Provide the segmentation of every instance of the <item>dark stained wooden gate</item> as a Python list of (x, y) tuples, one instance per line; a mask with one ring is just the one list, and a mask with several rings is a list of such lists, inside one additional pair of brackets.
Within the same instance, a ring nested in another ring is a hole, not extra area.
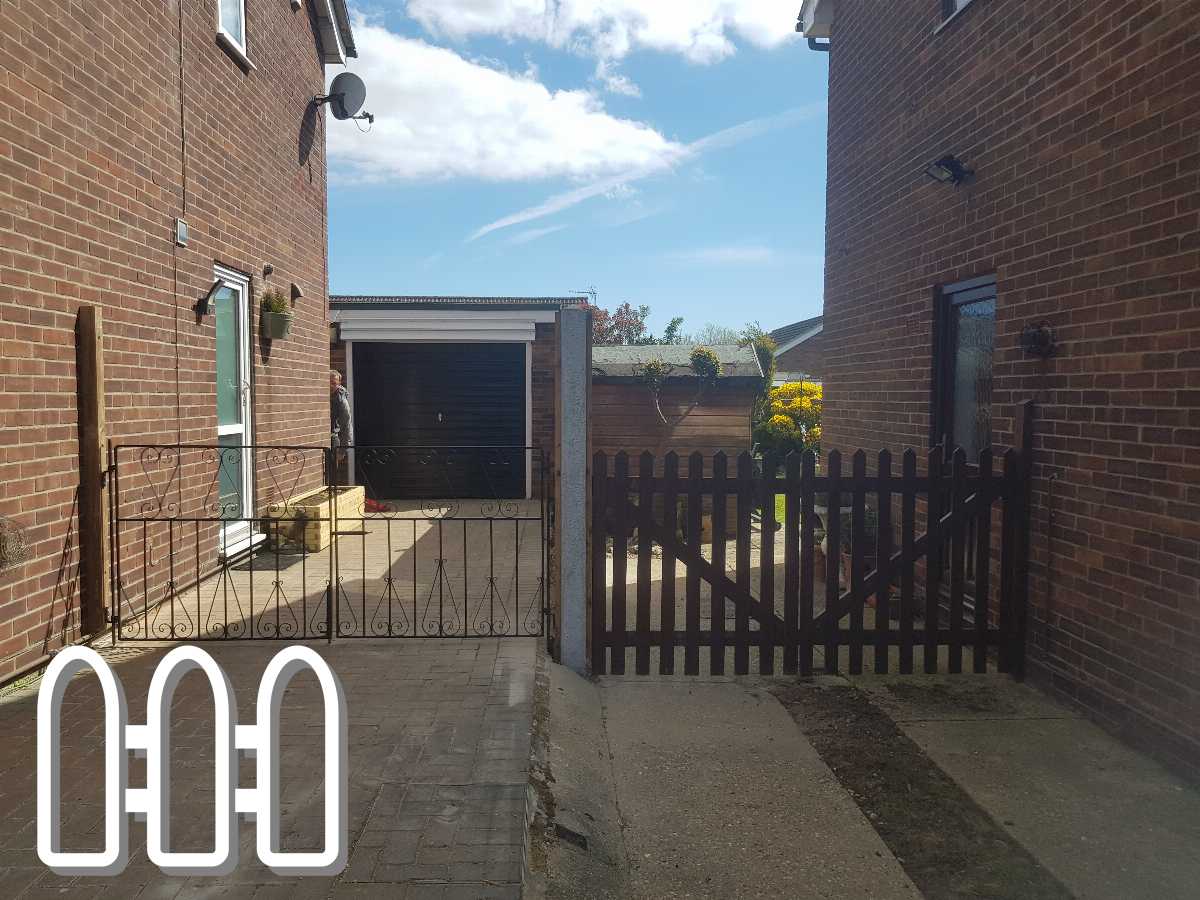
[[(1027, 455), (1009, 449), (996, 465), (990, 450), (969, 465), (961, 449), (946, 459), (938, 446), (920, 468), (914, 450), (904, 452), (897, 470), (887, 449), (871, 459), (861, 449), (845, 464), (838, 451), (829, 452), (819, 471), (812, 451), (757, 463), (748, 453), (738, 456), (733, 472), (725, 455), (656, 458), (642, 454), (633, 473), (626, 453), (594, 455), (592, 483), (591, 563), (592, 669), (597, 674), (650, 673), (653, 656), (660, 674), (725, 674), (732, 661), (732, 674), (809, 674), (814, 671), (862, 673), (867, 656), (874, 672), (985, 672), (991, 667), (1021, 675), (1024, 657)], [(776, 497), (784, 497), (782, 521), (776, 522)]]

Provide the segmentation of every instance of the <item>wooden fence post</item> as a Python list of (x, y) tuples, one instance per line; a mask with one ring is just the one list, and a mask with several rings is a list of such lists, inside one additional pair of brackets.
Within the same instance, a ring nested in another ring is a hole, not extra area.
[(1013, 633), (1009, 638), (1011, 642), (1010, 658), (1012, 674), (1017, 681), (1024, 680), (1028, 610), (1029, 553), (1031, 527), (1032, 459), (1035, 407), (1033, 400), (1026, 400), (1017, 405), (1014, 427), (1014, 445), (1018, 453), (1018, 513), (1016, 517), (1013, 553)]
[(102, 320), (101, 309), (91, 305), (83, 305), (78, 309), (77, 332), (77, 382), (79, 465), (80, 478), (78, 495), (80, 596), (81, 631), (85, 634), (94, 634), (105, 628), (108, 615), (108, 537), (105, 452), (106, 434)]

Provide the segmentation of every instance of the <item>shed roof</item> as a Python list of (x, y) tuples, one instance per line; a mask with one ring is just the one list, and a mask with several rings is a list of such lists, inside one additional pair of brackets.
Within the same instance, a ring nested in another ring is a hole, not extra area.
[[(592, 351), (592, 370), (599, 376), (613, 378), (631, 378), (637, 375), (640, 367), (652, 359), (658, 359), (675, 369), (669, 377), (693, 377), (690, 365), (691, 345), (647, 345), (596, 346)], [(721, 379), (758, 379), (762, 377), (762, 371), (756, 354), (751, 346), (725, 345), (715, 345), (710, 348), (717, 354), (721, 364)]]
[(823, 317), (819, 315), (814, 317), (782, 326), (770, 332), (770, 336), (774, 339), (778, 347), (778, 352), (782, 352), (787, 345), (791, 344), (807, 333), (823, 325)]
[(500, 296), (442, 296), (420, 295), (331, 295), (329, 299), (331, 309), (377, 308), (388, 309), (556, 309), (578, 305), (582, 302), (580, 297), (522, 297)]

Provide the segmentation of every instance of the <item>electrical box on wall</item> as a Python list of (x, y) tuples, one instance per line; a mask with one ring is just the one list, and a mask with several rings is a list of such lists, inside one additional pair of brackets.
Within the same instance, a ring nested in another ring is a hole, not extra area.
[(186, 247), (188, 242), (188, 227), (185, 221), (177, 218), (175, 221), (175, 243), (179, 246)]

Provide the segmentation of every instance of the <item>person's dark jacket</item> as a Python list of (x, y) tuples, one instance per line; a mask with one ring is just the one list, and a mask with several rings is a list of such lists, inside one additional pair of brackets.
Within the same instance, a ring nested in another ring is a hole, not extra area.
[(351, 415), (351, 408), (347, 389), (343, 386), (339, 385), (331, 395), (331, 406), (330, 410), (332, 443), (334, 447), (344, 447), (353, 444), (353, 435)]

